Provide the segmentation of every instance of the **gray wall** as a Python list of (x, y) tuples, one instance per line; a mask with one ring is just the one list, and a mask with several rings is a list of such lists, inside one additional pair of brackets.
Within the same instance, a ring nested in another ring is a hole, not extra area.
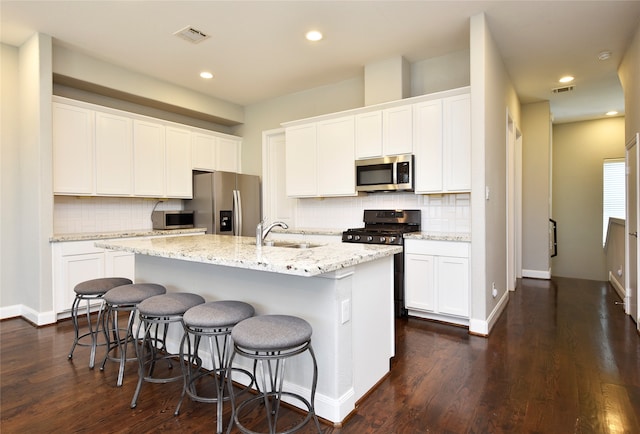
[(523, 140), (522, 153), (523, 157), (522, 182), (523, 213), (522, 222), (522, 271), (523, 277), (550, 278), (549, 237), (549, 219), (552, 215), (550, 210), (551, 180), (551, 123), (549, 101), (537, 103), (522, 105), (522, 134)]
[(558, 223), (558, 256), (552, 259), (552, 275), (557, 276), (596, 280), (608, 280), (605, 254), (602, 242), (602, 201), (603, 171), (602, 166), (604, 158), (625, 158), (624, 134), (625, 122), (623, 117), (553, 125), (553, 217)]

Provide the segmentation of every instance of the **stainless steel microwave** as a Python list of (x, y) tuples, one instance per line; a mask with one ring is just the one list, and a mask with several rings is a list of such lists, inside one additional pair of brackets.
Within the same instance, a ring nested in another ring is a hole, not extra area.
[(414, 182), (413, 155), (405, 154), (406, 155), (389, 156), (387, 157), (356, 160), (356, 191), (414, 191)]
[(163, 230), (170, 229), (177, 229), (194, 228), (194, 211), (188, 211), (174, 210), (172, 211), (153, 211), (151, 216), (153, 229)]

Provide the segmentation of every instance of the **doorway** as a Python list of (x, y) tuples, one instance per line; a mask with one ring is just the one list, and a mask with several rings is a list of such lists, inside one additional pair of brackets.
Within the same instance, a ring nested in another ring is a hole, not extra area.
[(522, 135), (507, 109), (507, 178), (506, 182), (507, 188), (507, 244), (506, 248), (507, 252), (507, 290), (512, 291), (516, 290), (517, 279), (522, 277), (521, 227), (522, 199)]

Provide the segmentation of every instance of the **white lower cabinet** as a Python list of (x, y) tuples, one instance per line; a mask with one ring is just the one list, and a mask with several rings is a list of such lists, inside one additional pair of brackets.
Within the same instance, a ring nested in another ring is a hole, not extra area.
[(54, 309), (59, 318), (69, 316), (69, 312), (75, 296), (73, 289), (79, 282), (104, 277), (124, 277), (133, 280), (135, 271), (135, 253), (109, 251), (94, 246), (95, 240), (90, 241), (81, 241), (61, 242), (53, 244), (53, 287)]
[(420, 317), (439, 320), (462, 325), (468, 325), (469, 311), (470, 273), (470, 246), (469, 242), (422, 240), (406, 239), (405, 244), (405, 305), (410, 315)]

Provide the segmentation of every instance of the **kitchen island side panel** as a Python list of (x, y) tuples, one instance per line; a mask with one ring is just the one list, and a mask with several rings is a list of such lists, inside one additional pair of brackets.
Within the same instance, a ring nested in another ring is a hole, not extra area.
[[(360, 342), (373, 342), (381, 336), (387, 338), (394, 333), (387, 320), (373, 320), (373, 316), (364, 314), (366, 305), (356, 306), (368, 298), (363, 296), (367, 291), (376, 296), (383, 292), (390, 312), (392, 308), (392, 257), (384, 257), (374, 261), (313, 277), (304, 277), (136, 254), (136, 282), (161, 283), (170, 292), (191, 292), (201, 294), (206, 301), (227, 300), (240, 300), (253, 304), (257, 314), (286, 314), (300, 316), (309, 322), (313, 328), (312, 344), (318, 361), (318, 386), (316, 396), (316, 411), (319, 416), (336, 423), (342, 422), (355, 408), (355, 402), (389, 371), (389, 345), (379, 345), (365, 357), (353, 356), (358, 347), (353, 340), (357, 338)], [(308, 393), (312, 376), (312, 365), (308, 355), (302, 355), (288, 363), (286, 381), (288, 387)], [(168, 340), (176, 346), (181, 336), (181, 331), (174, 327)], [(353, 304), (353, 316), (345, 320), (343, 309), (345, 301)], [(374, 285), (371, 278), (353, 278), (360, 273), (364, 274), (375, 272)], [(354, 330), (367, 334), (370, 338), (354, 335)], [(379, 366), (386, 366), (385, 372), (379, 372)], [(370, 365), (377, 366), (376, 370), (370, 373)], [(358, 321), (366, 321), (362, 324), (354, 325)]]

